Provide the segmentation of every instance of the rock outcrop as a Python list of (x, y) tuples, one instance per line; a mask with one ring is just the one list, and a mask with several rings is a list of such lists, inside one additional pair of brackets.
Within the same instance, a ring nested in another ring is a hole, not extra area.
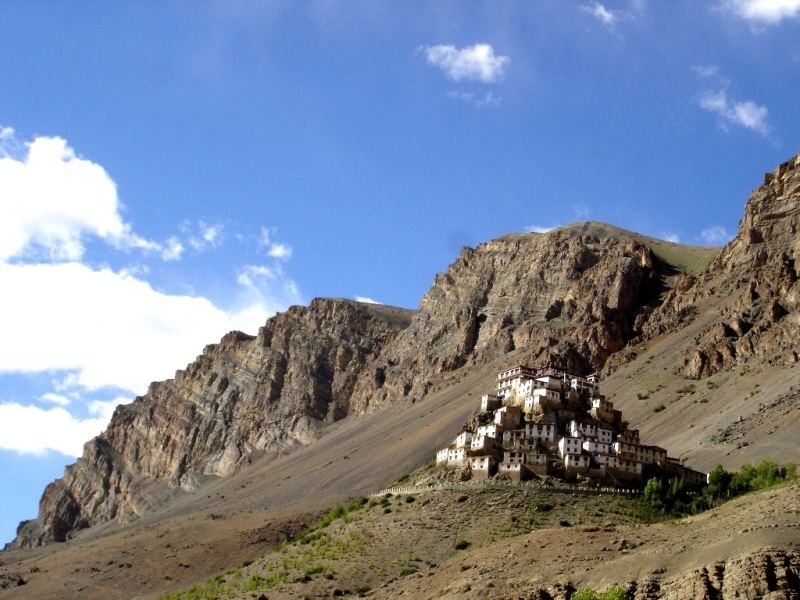
[(752, 193), (745, 206), (745, 212), (736, 235), (706, 269), (694, 276), (684, 276), (670, 292), (662, 305), (645, 328), (645, 335), (652, 336), (680, 327), (686, 316), (713, 305), (720, 316), (697, 336), (686, 350), (684, 374), (692, 378), (704, 377), (753, 358), (792, 363), (798, 361), (800, 319), (800, 239), (797, 234), (800, 229), (800, 154), (766, 175), (762, 186)]
[(173, 379), (151, 385), (147, 393), (128, 405), (118, 406), (106, 431), (86, 444), (83, 456), (66, 469), (63, 477), (47, 486), (41, 499), (38, 518), (21, 524), (12, 547), (29, 547), (67, 539), (74, 531), (113, 519), (124, 523), (158, 506), (179, 489), (192, 490), (206, 477), (227, 475), (265, 452), (278, 452), (311, 442), (321, 427), (350, 413), (353, 392), (358, 376), (411, 320), (412, 311), (340, 300), (316, 299), (307, 307), (293, 307), (269, 320), (254, 338), (238, 331), (227, 334), (220, 343), (206, 347), (201, 355)]
[(269, 320), (255, 338), (236, 331), (209, 348), (174, 379), (152, 385), (146, 395), (117, 410), (106, 432), (86, 444), (83, 456), (43, 492), (38, 519), (21, 524), (14, 546), (27, 547), (67, 539), (74, 531), (110, 520), (129, 521), (164, 503), (178, 489), (192, 490), (208, 476), (226, 476), (264, 452), (286, 450), (313, 441), (322, 427), (351, 413), (365, 413), (393, 402), (419, 400), (429, 392), (430, 380), (439, 374), (484, 363), (517, 348), (526, 348), (526, 359), (535, 364), (555, 361), (576, 373), (595, 370), (636, 335), (655, 304), (662, 285), (658, 262), (649, 248), (619, 229), (595, 223), (586, 223), (543, 234), (510, 235), (473, 248), (465, 248), (446, 273), (438, 275), (417, 313), (335, 300), (315, 300), (309, 308), (295, 307)]
[(43, 492), (38, 519), (21, 524), (14, 546), (25, 547), (67, 539), (75, 530), (113, 519), (126, 522), (164, 503), (175, 490), (196, 488), (206, 477), (228, 475), (264, 453), (284, 451), (313, 441), (325, 425), (351, 414), (363, 414), (393, 403), (421, 401), (436, 386), (454, 382), (459, 370), (482, 366), (515, 350), (516, 358), (536, 366), (551, 362), (571, 372), (588, 373), (621, 358), (627, 345), (678, 329), (701, 308), (718, 316), (686, 349), (685, 373), (698, 378), (752, 357), (798, 361), (800, 318), (800, 237), (800, 156), (767, 175), (764, 185), (750, 196), (738, 234), (705, 269), (673, 278), (668, 290), (664, 279), (674, 273), (641, 236), (599, 223), (581, 223), (542, 234), (513, 234), (464, 250), (446, 272), (438, 275), (416, 312), (338, 300), (316, 300), (308, 307), (294, 307), (268, 321), (255, 338), (233, 331), (171, 380), (152, 385), (146, 395), (117, 410), (106, 432), (86, 444), (83, 456)]
[(764, 549), (745, 554), (724, 562), (712, 564), (679, 576), (660, 580), (657, 576), (638, 582), (632, 582), (629, 586), (629, 595), (636, 600), (658, 600), (672, 598), (691, 600), (761, 599), (790, 600), (800, 598), (800, 554), (779, 549)]
[(434, 281), (410, 327), (402, 331), (376, 362), (374, 377), (360, 379), (355, 396), (359, 410), (370, 411), (402, 398), (418, 400), (428, 392), (429, 381), (438, 374), (485, 363), (515, 349), (524, 349), (525, 360), (535, 365), (553, 361), (574, 372), (587, 373), (601, 368), (611, 354), (619, 351), (637, 334), (658, 300), (662, 284), (659, 262), (649, 248), (625, 231), (598, 223), (582, 223), (546, 233), (509, 235), (471, 248), (464, 248), (456, 261)]
[[(676, 576), (662, 579), (659, 575), (629, 582), (624, 587), (625, 597), (634, 600), (664, 600), (669, 599), (692, 600), (727, 600), (731, 599), (750, 600), (795, 600), (800, 597), (800, 554), (777, 549), (764, 549), (751, 553), (747, 553), (727, 561), (713, 564)], [(529, 600), (570, 600), (577, 590), (569, 583), (561, 583), (517, 596)]]

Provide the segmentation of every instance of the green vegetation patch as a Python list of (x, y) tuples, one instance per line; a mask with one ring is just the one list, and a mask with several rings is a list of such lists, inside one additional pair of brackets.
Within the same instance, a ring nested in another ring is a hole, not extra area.
[(571, 600), (626, 600), (626, 593), (624, 589), (619, 586), (613, 586), (605, 591), (599, 592), (589, 587), (582, 588), (578, 590), (572, 595)]
[(721, 465), (717, 465), (709, 474), (708, 483), (697, 493), (680, 478), (666, 479), (651, 478), (646, 484), (640, 497), (643, 513), (647, 517), (655, 520), (656, 514), (681, 516), (703, 512), (739, 495), (768, 488), (796, 479), (796, 466), (792, 464), (781, 466), (770, 459), (765, 459), (757, 466), (745, 465), (737, 472), (728, 472)]

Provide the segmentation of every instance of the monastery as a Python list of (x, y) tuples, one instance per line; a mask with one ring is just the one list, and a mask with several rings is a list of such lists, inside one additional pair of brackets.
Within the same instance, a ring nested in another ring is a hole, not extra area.
[(465, 474), (474, 479), (485, 479), (499, 474), (517, 480), (531, 479), (534, 475), (554, 475), (568, 480), (582, 477), (606, 483), (631, 485), (653, 476), (681, 477), (689, 485), (706, 484), (707, 475), (684, 466), (679, 460), (668, 456), (666, 449), (640, 443), (638, 430), (629, 429), (619, 410), (598, 391), (599, 378), (595, 375), (581, 377), (550, 366), (537, 369), (519, 365), (498, 373), (495, 394), (481, 396), (480, 413), (467, 424), (451, 445), (437, 452), (437, 464), (462, 467)]

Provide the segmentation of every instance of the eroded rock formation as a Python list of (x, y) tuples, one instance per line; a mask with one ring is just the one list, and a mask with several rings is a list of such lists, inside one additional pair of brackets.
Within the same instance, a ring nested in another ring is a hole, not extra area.
[(800, 156), (780, 166), (749, 199), (738, 234), (709, 267), (693, 275), (680, 275), (667, 292), (664, 282), (669, 269), (641, 237), (598, 223), (575, 224), (544, 234), (510, 235), (464, 250), (446, 272), (438, 275), (417, 313), (339, 300), (316, 300), (308, 307), (294, 307), (268, 321), (255, 338), (235, 331), (210, 347), (174, 379), (152, 385), (146, 395), (118, 409), (105, 433), (87, 443), (83, 456), (43, 492), (38, 519), (21, 524), (15, 546), (27, 547), (65, 539), (75, 530), (113, 519), (126, 522), (161, 504), (178, 489), (193, 489), (206, 477), (227, 475), (264, 453), (286, 450), (313, 441), (325, 425), (350, 414), (377, 410), (391, 403), (422, 400), (440, 375), (485, 364), (518, 349), (518, 358), (536, 366), (552, 361), (571, 372), (584, 373), (600, 369), (630, 343), (676, 330), (699, 308), (723, 298), (715, 320), (686, 350), (686, 375), (701, 377), (751, 357), (797, 360), (800, 325), (800, 238)]
[(523, 349), (531, 365), (554, 361), (572, 372), (587, 373), (602, 367), (609, 356), (620, 350), (636, 335), (658, 299), (661, 283), (657, 261), (648, 247), (617, 229), (596, 223), (585, 223), (542, 234), (509, 235), (480, 245), (476, 249), (465, 248), (446, 272), (438, 275), (430, 291), (424, 296), (412, 324), (397, 337), (376, 362), (376, 378), (359, 380), (355, 396), (360, 410), (372, 410), (402, 398), (418, 399), (426, 394), (429, 380), (435, 375), (469, 365), (482, 364), (514, 349)]
[(719, 318), (696, 337), (686, 350), (685, 373), (688, 377), (697, 378), (709, 375), (755, 357), (769, 360), (792, 363), (797, 361), (800, 348), (800, 240), (800, 154), (765, 176), (764, 184), (750, 196), (736, 236), (707, 268), (693, 277), (686, 276), (671, 290), (664, 303), (644, 329), (646, 334), (655, 335), (679, 326), (685, 316), (692, 311), (716, 301), (721, 305)]
[(173, 379), (151, 385), (147, 393), (131, 404), (118, 407), (106, 431), (86, 444), (83, 456), (65, 470), (64, 476), (45, 488), (37, 519), (22, 523), (13, 547), (28, 547), (66, 539), (73, 531), (113, 519), (126, 522), (159, 505), (176, 489), (193, 489), (204, 477), (228, 475), (263, 452), (284, 450), (312, 441), (321, 427), (348, 414), (355, 384), (360, 373), (410, 321), (411, 311), (345, 301), (317, 299), (308, 307), (293, 307), (269, 320), (254, 338), (237, 331), (227, 334), (219, 344), (207, 346), (199, 357)]

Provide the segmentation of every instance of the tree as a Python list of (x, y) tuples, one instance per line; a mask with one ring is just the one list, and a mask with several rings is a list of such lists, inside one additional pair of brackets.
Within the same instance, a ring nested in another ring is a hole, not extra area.
[(727, 496), (729, 493), (729, 489), (732, 477), (730, 473), (725, 470), (721, 465), (717, 464), (712, 471), (709, 473), (707, 491), (708, 495), (714, 498), (721, 498)]
[(644, 488), (642, 494), (643, 501), (649, 506), (656, 509), (659, 509), (663, 507), (661, 483), (657, 478), (650, 478)]

